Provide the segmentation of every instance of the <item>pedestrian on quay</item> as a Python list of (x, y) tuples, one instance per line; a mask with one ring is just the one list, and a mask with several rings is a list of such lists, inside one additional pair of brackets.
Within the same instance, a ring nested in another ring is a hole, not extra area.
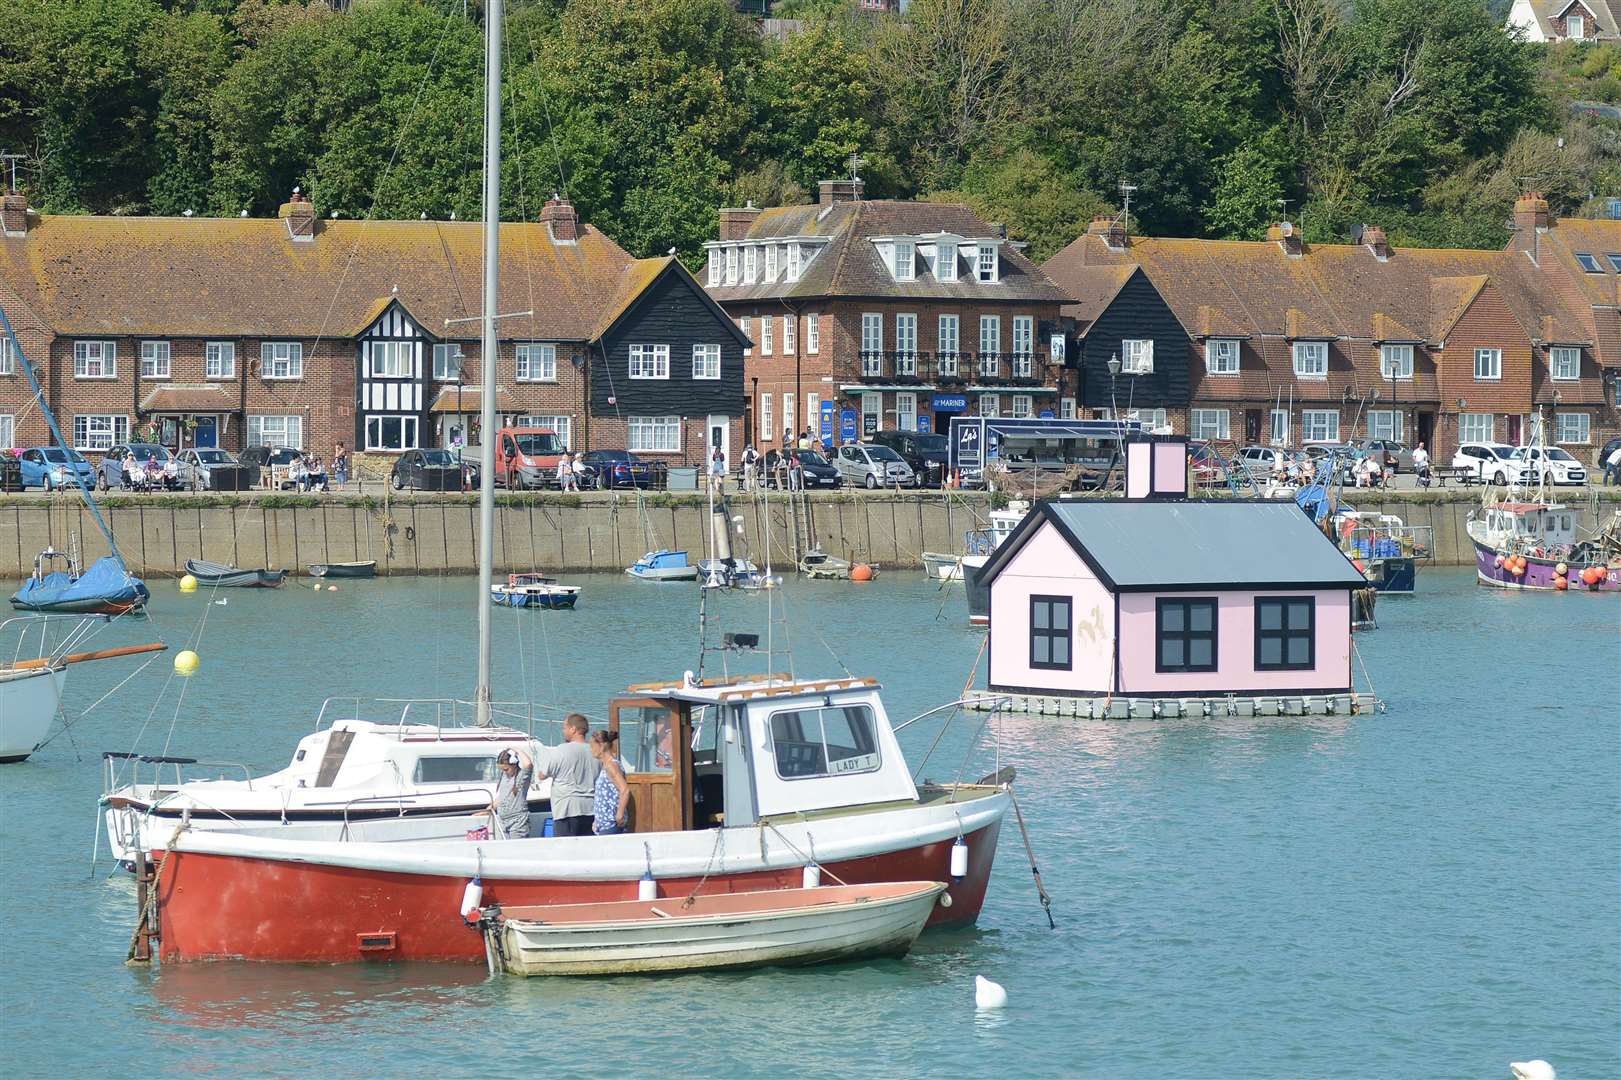
[(1608, 457), (1604, 463), (1604, 482), (1606, 486), (1621, 483), (1621, 446), (1618, 446)]
[(809, 450), (813, 448), (813, 441), (808, 427), (802, 431), (798, 444), (798, 449), (803, 450)]
[(741, 477), (744, 491), (752, 493), (757, 487), (757, 472), (759, 461), (759, 456), (752, 444), (747, 444), (741, 458), (742, 468)]
[(804, 486), (804, 466), (799, 453), (793, 453), (789, 455), (788, 482), (789, 490), (794, 491), (802, 490)]
[(488, 811), (500, 827), (500, 834), (508, 838), (527, 838), (530, 833), (530, 817), (528, 797), (534, 770), (534, 761), (524, 750), (512, 748), (501, 752), (497, 758), (500, 775), (496, 778), (495, 793)]
[(619, 736), (617, 732), (600, 729), (593, 733), (590, 743), (590, 750), (600, 769), (594, 784), (593, 799), (593, 832), (597, 835), (610, 835), (624, 832), (629, 801), (629, 789), (617, 748)]
[(583, 488), (586, 475), (586, 468), (583, 458), (583, 453), (577, 452), (572, 456), (571, 475), (572, 490), (579, 493)]
[(348, 477), (349, 459), (345, 444), (341, 441), (337, 441), (334, 448), (332, 458), (332, 471), (335, 479), (340, 488), (347, 483)]
[(723, 450), (717, 446), (712, 452), (709, 469), (712, 489), (716, 495), (724, 495), (724, 484), (727, 472), (727, 463)]
[(1424, 443), (1420, 442), (1414, 450), (1412, 457), (1414, 472), (1418, 482), (1423, 488), (1428, 488), (1430, 484), (1430, 459)]
[(560, 456), (556, 471), (556, 481), (559, 492), (566, 492), (571, 490), (574, 482), (574, 477), (569, 453), (565, 450)]
[(555, 836), (587, 836), (592, 834), (594, 790), (600, 766), (588, 745), (589, 724), (584, 716), (574, 713), (565, 718), (563, 726), (564, 743), (554, 747), (542, 747), (535, 758), (535, 766), (541, 776), (552, 778), (550, 798)]
[(303, 454), (295, 454), (289, 463), (287, 477), (294, 485), (295, 490), (300, 492), (304, 491), (307, 471)]

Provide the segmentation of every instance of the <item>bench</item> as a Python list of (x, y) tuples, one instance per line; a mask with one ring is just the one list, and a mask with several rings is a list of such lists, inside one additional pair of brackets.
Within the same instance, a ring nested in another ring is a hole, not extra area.
[(1477, 468), (1466, 466), (1431, 466), (1431, 475), (1438, 487), (1445, 487), (1448, 479), (1454, 480), (1461, 485), (1467, 486), (1472, 484), (1481, 482)]

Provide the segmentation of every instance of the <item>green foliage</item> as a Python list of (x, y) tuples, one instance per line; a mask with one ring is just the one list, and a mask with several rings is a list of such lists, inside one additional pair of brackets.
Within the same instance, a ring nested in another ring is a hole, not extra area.
[(933, 200), (965, 203), (988, 221), (1005, 223), (1011, 234), (1029, 242), (1028, 256), (1040, 264), (1085, 230), (1093, 216), (1109, 209), (1106, 201), (1081, 187), (1075, 176), (1066, 175), (1051, 161), (1026, 148), (1004, 155), (988, 155), (974, 159), (966, 170), (962, 190), (939, 192), (927, 196)]

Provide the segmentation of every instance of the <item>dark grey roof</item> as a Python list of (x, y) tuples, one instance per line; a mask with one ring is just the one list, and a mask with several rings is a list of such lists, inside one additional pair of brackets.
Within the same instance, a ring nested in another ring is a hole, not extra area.
[(1101, 499), (1048, 501), (1042, 504), (998, 550), (985, 572), (996, 574), (1042, 521), (1051, 521), (1112, 591), (1206, 589), (1360, 588), (1367, 580), (1292, 501), (1270, 501)]

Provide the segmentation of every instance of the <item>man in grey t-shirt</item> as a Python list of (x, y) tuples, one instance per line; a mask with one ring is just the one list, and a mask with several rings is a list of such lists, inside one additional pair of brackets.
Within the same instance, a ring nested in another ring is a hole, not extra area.
[(563, 727), (564, 742), (556, 747), (542, 747), (534, 760), (540, 774), (551, 778), (551, 805), (555, 836), (592, 836), (594, 789), (600, 765), (590, 751), (587, 739), (590, 724), (581, 714), (570, 714), (565, 719)]
[(495, 796), (491, 808), (504, 836), (511, 838), (529, 837), (530, 825), (528, 797), (535, 765), (527, 753), (517, 747), (500, 752), (497, 759), (500, 774), (496, 781)]

